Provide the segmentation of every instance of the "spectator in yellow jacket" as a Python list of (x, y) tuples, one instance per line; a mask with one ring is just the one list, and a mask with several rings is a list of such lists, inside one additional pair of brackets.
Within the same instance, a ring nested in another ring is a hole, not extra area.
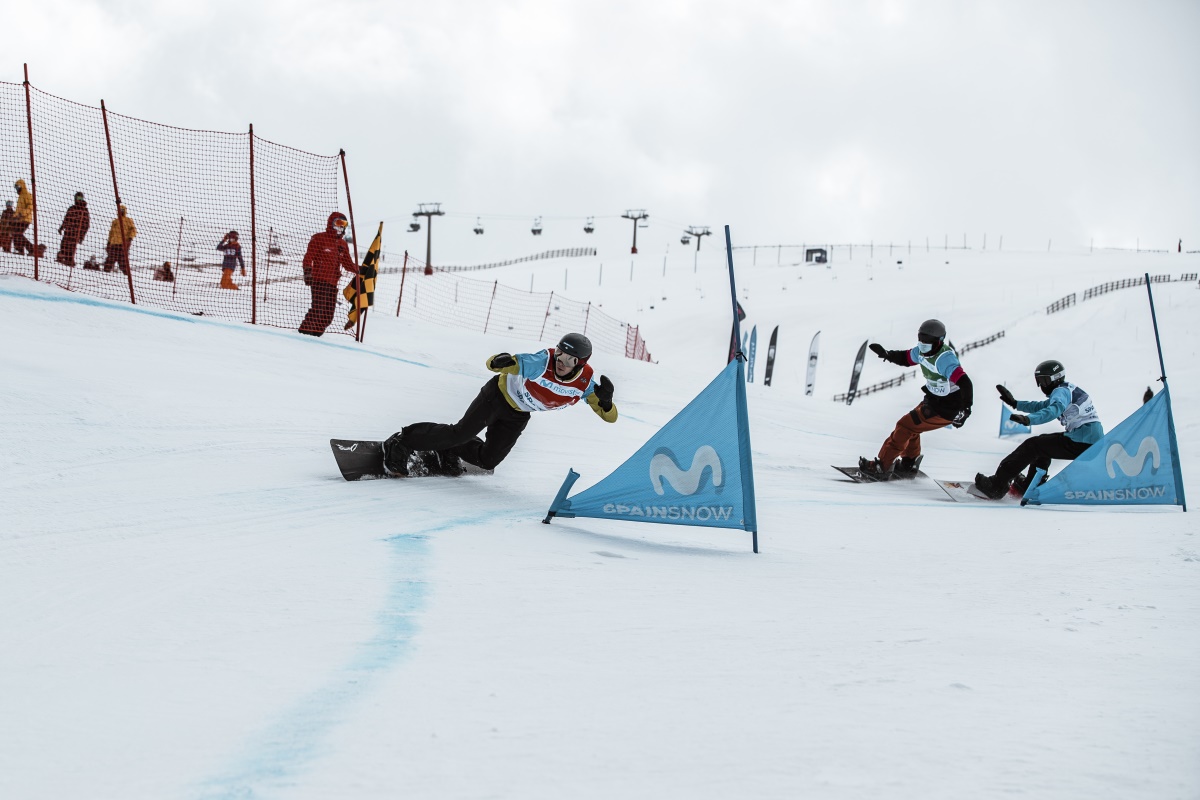
[(125, 205), (120, 205), (118, 209), (118, 217), (111, 223), (107, 249), (107, 255), (104, 265), (104, 271), (112, 271), (114, 265), (118, 266), (123, 273), (129, 274), (129, 250), (133, 240), (137, 235), (136, 227), (131, 217), (127, 216), (127, 211)]
[(13, 248), (19, 254), (33, 255), (35, 246), (25, 237), (25, 232), (33, 220), (33, 198), (23, 179), (17, 179), (14, 185), (18, 198), (15, 210), (15, 218), (10, 221)]

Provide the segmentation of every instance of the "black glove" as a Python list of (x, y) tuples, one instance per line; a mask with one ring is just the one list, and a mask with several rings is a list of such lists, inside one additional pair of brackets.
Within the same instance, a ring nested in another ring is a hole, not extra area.
[(615, 386), (607, 376), (602, 375), (599, 382), (594, 388), (594, 392), (597, 398), (599, 407), (602, 411), (609, 412), (612, 408), (612, 401)]
[(1030, 419), (1027, 414), (1013, 413), (1010, 416), (1011, 421), (1017, 424), (1028, 426), (1030, 425)]
[(312, 282), (312, 269), (308, 267), (304, 267), (303, 270), (304, 282), (306, 286), (311, 286)]
[(875, 343), (869, 344), (869, 349), (881, 359), (887, 360), (888, 356), (887, 351), (881, 344)]
[(515, 357), (507, 353), (501, 353), (492, 357), (490, 364), (491, 368), (498, 370), (513, 366), (517, 363)]
[(971, 407), (966, 407), (957, 413), (952, 421), (952, 425), (957, 428), (961, 428), (972, 413)]
[(1015, 398), (1009, 390), (1004, 385), (997, 385), (996, 388), (1002, 401), (1007, 405), (1013, 408), (1016, 408), (1017, 402)]

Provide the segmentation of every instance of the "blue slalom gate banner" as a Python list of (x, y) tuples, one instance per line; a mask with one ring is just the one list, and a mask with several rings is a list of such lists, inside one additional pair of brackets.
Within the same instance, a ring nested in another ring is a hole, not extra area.
[(746, 351), (738, 349), (741, 319), (745, 317), (737, 298), (729, 225), (724, 226), (733, 318), (730, 359), (723, 370), (710, 384), (613, 473), (572, 498), (567, 496), (580, 474), (570, 469), (543, 522), (549, 524), (553, 517), (586, 517), (693, 526), (743, 529), (751, 533), (753, 551), (758, 554), (758, 536), (746, 393)]
[(1027, 492), (1023, 502), (1031, 504), (1142, 505), (1158, 504), (1186, 506), (1176, 437), (1168, 388), (1163, 390), (1046, 483)]
[(739, 529), (756, 532), (757, 528), (745, 393), (744, 362), (740, 358), (730, 362), (701, 393), (607, 478), (571, 498), (566, 496), (579, 475), (571, 469), (545, 520), (555, 517), (585, 517)]
[(999, 437), (1031, 433), (1032, 427), (1015, 422), (1011, 419), (1012, 413), (1008, 406), (1002, 403), (1001, 410)]

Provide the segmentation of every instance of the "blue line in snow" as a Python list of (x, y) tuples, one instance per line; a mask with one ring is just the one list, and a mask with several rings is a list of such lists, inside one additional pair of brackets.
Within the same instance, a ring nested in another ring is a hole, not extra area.
[(234, 763), (216, 777), (203, 782), (197, 796), (210, 800), (232, 798), (243, 800), (275, 794), (285, 788), (298, 785), (300, 772), (315, 758), (322, 755), (328, 734), (348, 717), (354, 706), (374, 691), (388, 671), (414, 653), (413, 638), (418, 629), (418, 616), (425, 604), (427, 585), (423, 577), (428, 558), (429, 534), (459, 527), (481, 524), (493, 519), (491, 514), (449, 520), (419, 532), (400, 534), (387, 538), (392, 586), (383, 607), (377, 615), (374, 635), (359, 644), (345, 665), (335, 671), (323, 685), (296, 702), (254, 736)]

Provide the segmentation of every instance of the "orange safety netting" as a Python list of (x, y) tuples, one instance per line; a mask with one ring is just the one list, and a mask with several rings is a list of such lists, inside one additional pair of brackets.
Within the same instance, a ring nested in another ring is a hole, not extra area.
[[(339, 156), (320, 156), (270, 142), (252, 134), (191, 130), (149, 122), (50, 95), (31, 86), (0, 82), (0, 179), (10, 186), (22, 180), (36, 204), (36, 214), (6, 216), (0, 226), (0, 274), (24, 275), (99, 297), (283, 328), (298, 328), (313, 303), (313, 294), (302, 280), (302, 261), (311, 236), (324, 230), (331, 211), (350, 212), (339, 203)], [(328, 333), (354, 333), (343, 328), (349, 306), (340, 300), (340, 290), (353, 276), (342, 270)], [(10, 195), (16, 213), (21, 203), (15, 188)], [(123, 224), (119, 223), (118, 200), (126, 209)]]

